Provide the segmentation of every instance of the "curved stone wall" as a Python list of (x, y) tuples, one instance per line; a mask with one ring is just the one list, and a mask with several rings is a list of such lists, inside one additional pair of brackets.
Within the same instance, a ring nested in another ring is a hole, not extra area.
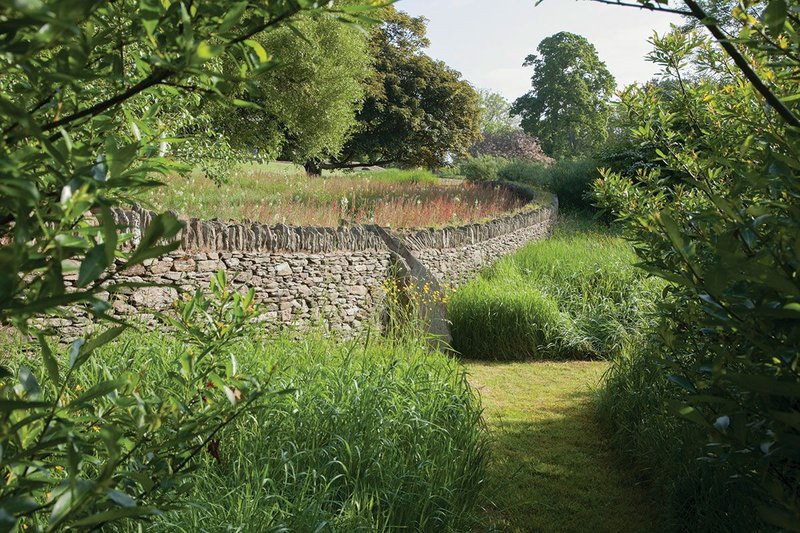
[[(141, 316), (148, 309), (167, 309), (177, 294), (176, 288), (192, 291), (199, 287), (206, 287), (212, 274), (224, 268), (235, 283), (253, 287), (259, 300), (267, 310), (267, 320), (273, 324), (297, 326), (323, 323), (336, 330), (350, 332), (361, 330), (374, 318), (384, 298), (383, 284), (399, 266), (407, 268), (409, 262), (414, 262), (413, 277), (432, 275), (443, 285), (457, 285), (500, 257), (531, 241), (549, 236), (556, 220), (558, 207), (556, 198), (548, 199), (546, 205), (537, 205), (533, 193), (523, 188), (517, 188), (532, 202), (523, 211), (483, 223), (437, 229), (392, 231), (372, 225), (352, 225), (331, 228), (252, 224), (228, 224), (217, 221), (189, 220), (180, 236), (181, 245), (178, 250), (128, 270), (118, 280), (156, 283), (162, 286), (132, 289), (111, 303), (116, 314)], [(155, 214), (137, 207), (130, 210), (116, 210), (114, 214), (122, 230), (134, 234), (134, 242)]]

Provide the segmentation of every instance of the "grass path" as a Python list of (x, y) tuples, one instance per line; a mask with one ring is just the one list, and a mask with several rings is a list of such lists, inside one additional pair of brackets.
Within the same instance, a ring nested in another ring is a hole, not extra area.
[(546, 362), (500, 363), (473, 362), (466, 364), (471, 383), (481, 394), (487, 423), (490, 429), (493, 463), (490, 468), (489, 490), (492, 500), (489, 521), (499, 531), (528, 532), (658, 532), (656, 514), (642, 488), (637, 485), (624, 464), (620, 463), (593, 416), (591, 403), (592, 389), (597, 386), (608, 364), (600, 362)]

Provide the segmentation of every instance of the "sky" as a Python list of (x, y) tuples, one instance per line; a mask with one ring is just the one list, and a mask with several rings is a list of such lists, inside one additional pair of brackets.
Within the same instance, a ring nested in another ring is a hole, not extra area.
[(464, 77), (476, 87), (496, 91), (512, 101), (530, 89), (531, 67), (523, 68), (522, 64), (527, 54), (534, 53), (539, 42), (546, 37), (561, 31), (567, 31), (585, 36), (597, 49), (598, 54), (615, 77), (619, 87), (650, 79), (658, 69), (644, 59), (650, 48), (647, 40), (655, 31), (662, 33), (669, 29), (670, 23), (680, 24), (681, 19), (675, 16), (601, 4), (584, 0), (545, 0), (537, 7), (534, 0), (400, 0), (394, 6), (414, 16), (422, 15), (429, 19), (428, 36), (431, 42), (428, 54), (461, 72)]

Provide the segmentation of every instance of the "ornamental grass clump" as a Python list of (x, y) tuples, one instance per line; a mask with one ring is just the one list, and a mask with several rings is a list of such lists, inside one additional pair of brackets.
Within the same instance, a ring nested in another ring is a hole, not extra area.
[(577, 219), (563, 221), (554, 238), (530, 244), (499, 262), (453, 294), (447, 311), (452, 324), (453, 346), (463, 357), (497, 359), (558, 358), (604, 358), (626, 351), (639, 340), (661, 286), (633, 267), (635, 255), (624, 241), (601, 231), (577, 232)]

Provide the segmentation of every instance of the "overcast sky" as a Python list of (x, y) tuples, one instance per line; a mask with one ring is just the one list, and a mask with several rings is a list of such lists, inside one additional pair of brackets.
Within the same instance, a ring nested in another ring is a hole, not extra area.
[(647, 39), (656, 31), (662, 33), (669, 29), (669, 23), (681, 23), (680, 17), (600, 4), (584, 0), (546, 0), (537, 7), (534, 0), (400, 0), (395, 7), (415, 16), (422, 15), (429, 19), (428, 33), (431, 43), (428, 53), (458, 70), (476, 87), (494, 90), (513, 100), (530, 89), (531, 69), (521, 67), (526, 55), (533, 53), (541, 40), (560, 31), (568, 31), (582, 35), (595, 45), (601, 58), (615, 77), (619, 87), (638, 81), (647, 81), (657, 70), (643, 58), (650, 48)]

